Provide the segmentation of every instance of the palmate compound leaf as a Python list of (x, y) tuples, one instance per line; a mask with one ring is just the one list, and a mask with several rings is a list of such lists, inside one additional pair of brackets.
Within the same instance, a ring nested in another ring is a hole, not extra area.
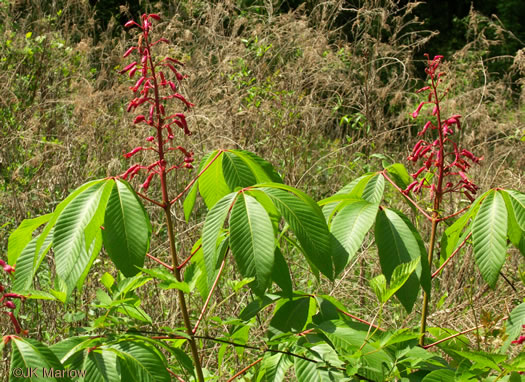
[(492, 287), (494, 287), (498, 278), (502, 266), (505, 260), (507, 247), (506, 242), (508, 217), (504, 200), (499, 191), (491, 190), (483, 201), (473, 222), (472, 231), (473, 248), (476, 262), (483, 278)]
[(259, 189), (269, 196), (277, 210), (279, 211), (291, 228), (300, 243), (303, 253), (312, 264), (327, 277), (332, 280), (334, 279), (333, 260), (333, 237), (328, 228), (322, 212), (317, 204), (307, 195), (301, 191), (286, 185), (274, 183), (263, 184), (258, 185)]
[(232, 253), (239, 268), (241, 275), (245, 277), (255, 277), (254, 282), (250, 284), (256, 294), (261, 295), (265, 292), (271, 281), (272, 270), (274, 265), (274, 254), (275, 244), (274, 233), (272, 223), (268, 214), (255, 198), (241, 193), (237, 198), (231, 212), (230, 221), (230, 245)]
[(141, 270), (136, 267), (143, 267), (146, 254), (149, 248), (151, 233), (152, 229), (148, 215), (143, 205), (129, 184), (122, 180), (117, 179), (108, 201), (104, 218), (104, 229), (102, 232), (104, 246), (115, 266), (127, 277), (133, 276)]
[[(387, 209), (381, 209), (377, 216), (375, 228), (375, 237), (379, 255), (382, 272), (386, 277), (387, 281), (391, 282), (391, 278), (395, 268), (399, 265), (420, 258), (422, 262), (425, 254), (422, 250), (419, 239), (415, 236), (418, 231), (414, 232), (404, 219), (394, 211)], [(397, 291), (396, 295), (407, 311), (410, 312), (417, 298), (420, 282), (415, 274), (411, 274), (405, 284)], [(420, 274), (426, 273), (421, 278), (422, 284), (426, 285), (427, 271), (421, 269)]]
[(53, 234), (53, 242), (57, 274), (63, 282), (67, 290), (69, 296), (79, 280), (83, 278), (100, 249), (100, 228), (104, 220), (104, 213), (109, 196), (114, 185), (113, 180), (107, 180), (95, 184), (79, 193), (63, 210), (57, 219)]

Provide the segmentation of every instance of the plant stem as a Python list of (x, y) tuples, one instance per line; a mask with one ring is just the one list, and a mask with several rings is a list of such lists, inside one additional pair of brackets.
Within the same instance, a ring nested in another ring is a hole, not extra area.
[[(178, 261), (175, 243), (175, 236), (171, 212), (171, 208), (166, 179), (166, 167), (164, 157), (164, 145), (162, 131), (164, 120), (160, 108), (160, 101), (159, 88), (155, 70), (155, 66), (151, 54), (147, 54), (150, 64), (151, 78), (154, 84), (155, 104), (157, 122), (156, 126), (157, 130), (157, 138), (160, 173), (163, 208), (165, 214), (169, 241), (170, 252), (174, 275), (179, 282), (183, 281), (180, 269), (178, 267)], [(191, 350), (198, 382), (204, 382), (204, 378), (198, 350), (195, 339), (193, 335), (192, 327), (186, 302), (184, 292), (180, 290), (177, 290), (180, 308), (187, 334), (190, 336), (189, 343)], [(145, 42), (149, 52), (151, 48), (146, 34)]]
[[(426, 328), (426, 321), (428, 314), (428, 306), (430, 295), (424, 292), (423, 304), (421, 317), (421, 321), (420, 332), (421, 336), (419, 340), (419, 345), (424, 347), (424, 343)], [(437, 230), (438, 220), (438, 214), (436, 210), (434, 213), (434, 219), (432, 222), (432, 227), (430, 241), (428, 251), (428, 258), (429, 268), (431, 264), (433, 256), (433, 252)]]
[[(171, 216), (171, 206), (170, 208), (166, 187), (165, 176), (165, 172), (161, 170), (161, 181), (163, 192), (163, 198), (166, 205), (164, 209), (166, 217), (167, 228), (169, 240), (170, 250), (173, 266), (173, 272), (178, 282), (183, 282), (181, 273), (178, 267), (178, 262), (175, 245), (175, 238)], [(192, 326), (190, 321), (188, 309), (186, 304), (184, 292), (180, 290), (177, 290), (180, 307), (187, 333), (190, 337), (189, 342), (195, 366), (198, 382), (204, 382), (204, 378), (201, 365), (197, 346), (193, 335)], [(164, 199), (164, 194), (167, 197)]]
[[(433, 205), (432, 224), (430, 240), (428, 250), (428, 262), (430, 273), (431, 271), (435, 243), (437, 234), (437, 227), (440, 221), (440, 203), (443, 196), (444, 163), (445, 152), (444, 149), (444, 135), (441, 120), (441, 113), (438, 94), (437, 91), (437, 83), (432, 75), (431, 81), (432, 81), (431, 87), (433, 91), (436, 109), (437, 124), (437, 128), (439, 135), (439, 143), (438, 172), (436, 189), (433, 195)], [(424, 292), (423, 304), (421, 318), (419, 345), (423, 347), (425, 342), (426, 322), (428, 314), (428, 308), (430, 296), (430, 293)]]

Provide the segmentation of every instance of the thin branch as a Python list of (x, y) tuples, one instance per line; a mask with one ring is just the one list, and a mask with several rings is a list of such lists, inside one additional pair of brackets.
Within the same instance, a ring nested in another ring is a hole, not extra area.
[(263, 360), (263, 358), (259, 358), (259, 359), (253, 362), (249, 365), (243, 369), (238, 372), (229, 379), (226, 381), (229, 382), (235, 380), (235, 379), (243, 374), (251, 368)]
[(139, 192), (135, 191), (137, 195), (146, 200), (162, 208), (164, 208), (165, 207), (163, 203), (158, 202), (152, 199), (151, 199), (143, 194)]
[(186, 265), (187, 263), (194, 255), (202, 246), (202, 244), (198, 244), (200, 245), (191, 253), (189, 257), (184, 260), (177, 268), (180, 269)]
[(219, 271), (205, 302), (200, 314), (192, 331), (194, 335), (195, 334), (198, 328), (200, 323), (203, 318), (213, 293), (217, 285), (222, 272), (223, 271), (226, 259), (226, 255), (221, 264)]
[(432, 221), (433, 219), (423, 208), (419, 206), (420, 205), (402, 191), (403, 190), (386, 174), (386, 170), (384, 170), (380, 172), (387, 181), (392, 184), (393, 187), (404, 196), (407, 200), (411, 202), (411, 204), (421, 212), (428, 220)]
[(471, 231), (463, 241), (454, 251), (445, 261), (432, 275), (431, 278), (434, 278), (446, 265), (460, 250), (465, 244), (472, 234), (472, 232)]
[(159, 259), (149, 253), (147, 253), (146, 256), (147, 256), (156, 262), (160, 264), (165, 267), (171, 271), (173, 271), (174, 268), (166, 263), (165, 263)]
[(469, 204), (469, 205), (454, 213), (448, 216), (444, 217), (443, 217), (438, 220), (439, 222), (447, 220), (453, 217), (458, 215), (467, 210), (471, 207), (471, 204)]
[(174, 199), (169, 202), (170, 205), (172, 205), (186, 193), (193, 185), (198, 179), (211, 165), (225, 150), (221, 149), (219, 149), (217, 154), (215, 156), (205, 167), (185, 188), (182, 192), (177, 195)]
[(464, 334), (468, 333), (472, 331), (477, 330), (484, 326), (485, 325), (480, 325), (475, 327), (474, 327), (455, 334), (435, 342), (428, 345), (422, 346), (423, 349), (427, 349), (434, 346)]
[(366, 321), (351, 314), (344, 311), (340, 309), (336, 308), (339, 312), (355, 320), (365, 324), (376, 329), (383, 331), (385, 331), (386, 330), (372, 323)]
[(185, 382), (180, 376), (176, 375), (173, 371), (168, 368), (167, 369), (167, 370), (169, 373), (170, 374), (180, 382)]
[(266, 347), (260, 347), (242, 344), (221, 339), (212, 337), (206, 335), (202, 336), (194, 335), (193, 338), (205, 339), (217, 342), (228, 344), (237, 347), (242, 347), (248, 349), (257, 350), (263, 352), (279, 353), (302, 359), (314, 363), (318, 363), (319, 361), (312, 359), (306, 357), (298, 354), (287, 351), (268, 348)]

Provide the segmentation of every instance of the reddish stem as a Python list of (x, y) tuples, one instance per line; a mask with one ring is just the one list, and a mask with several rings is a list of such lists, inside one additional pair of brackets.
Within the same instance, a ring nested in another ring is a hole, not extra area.
[(191, 253), (189, 257), (184, 260), (178, 267), (180, 269), (184, 267), (187, 263), (202, 246), (202, 244), (198, 244), (200, 245)]
[(417, 202), (416, 202), (403, 192), (403, 190), (386, 174), (387, 170), (385, 170), (381, 171), (381, 173), (386, 180), (393, 185), (396, 190), (398, 191), (411, 202), (411, 204), (419, 210), (427, 219), (431, 221), (432, 217), (426, 213), (424, 209), (417, 204)]
[(142, 198), (162, 208), (164, 208), (164, 204), (160, 202), (158, 202), (152, 199), (141, 193), (136, 191), (136, 194), (140, 196)]
[(467, 210), (471, 207), (471, 204), (454, 213), (450, 215), (439, 219), (439, 222), (447, 220), (458, 215)]
[(234, 380), (238, 377), (245, 373), (247, 371), (254, 366), (259, 363), (263, 360), (263, 358), (259, 358), (259, 359), (255, 361), (237, 373), (229, 379), (228, 380), (227, 382), (230, 382)]
[(219, 280), (225, 264), (226, 256), (225, 257), (222, 262), (217, 276), (207, 297), (207, 298), (195, 325), (192, 331), (193, 334), (195, 334), (203, 318), (207, 308), (212, 295), (217, 285)]
[(165, 263), (159, 259), (155, 257), (149, 253), (147, 253), (146, 256), (147, 256), (156, 262), (165, 267), (171, 271), (173, 271), (173, 267)]
[(472, 232), (471, 231), (463, 241), (454, 251), (445, 261), (432, 275), (431, 277), (434, 278), (446, 265), (459, 251), (465, 244), (472, 234)]
[(181, 198), (191, 187), (198, 179), (211, 165), (225, 150), (219, 149), (217, 154), (215, 156), (205, 167), (185, 188), (182, 192), (177, 195), (174, 199), (170, 201), (170, 205), (174, 204), (177, 200)]
[(386, 330), (374, 324), (357, 317), (340, 309), (337, 308), (338, 311), (343, 314), (355, 320), (365, 324), (381, 331), (385, 331)]
[(423, 349), (427, 349), (434, 346), (459, 336), (478, 329), (482, 328), (485, 325), (481, 325), (474, 327), (461, 332), (455, 334), (440, 340), (428, 345), (423, 346)]

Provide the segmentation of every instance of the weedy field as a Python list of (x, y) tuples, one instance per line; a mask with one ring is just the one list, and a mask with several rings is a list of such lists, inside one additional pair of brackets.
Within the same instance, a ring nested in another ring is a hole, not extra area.
[(109, 2), (25, 0), (1, 1), (0, 100), (0, 266), (1, 376), (6, 380), (38, 380), (26, 374), (34, 367), (42, 378), (91, 381), (316, 380), (459, 380), (520, 381), (525, 368), (523, 349), (525, 317), (525, 200), (523, 180), (525, 165), (525, 49), (507, 7), (498, 3), (501, 18), (484, 16), (474, 5), (466, 15), (448, 20), (453, 28), (437, 28), (425, 14), (432, 4), (383, 0), (307, 2), (245, 1)]

